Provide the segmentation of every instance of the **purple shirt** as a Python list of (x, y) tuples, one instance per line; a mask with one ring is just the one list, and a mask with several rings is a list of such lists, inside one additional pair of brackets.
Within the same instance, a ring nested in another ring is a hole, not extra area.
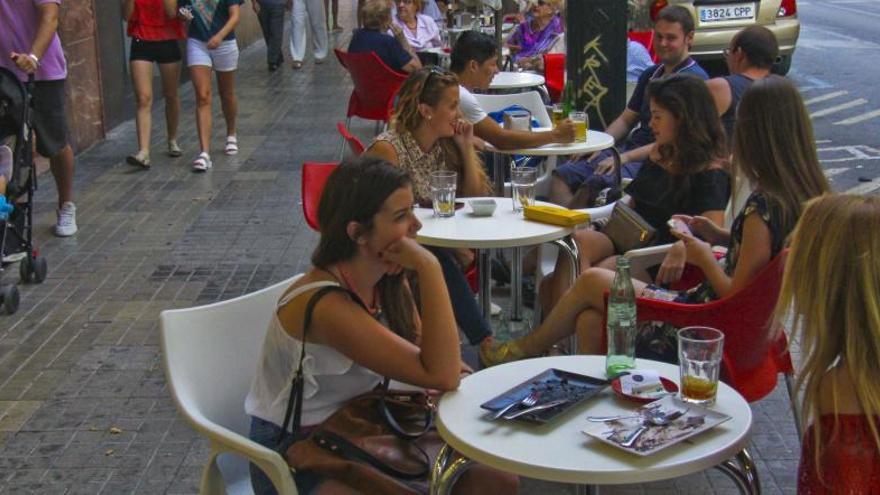
[[(12, 1), (2, 0), (0, 4), (0, 67), (11, 70), (23, 81), (27, 81), (27, 74), (19, 70), (10, 57), (11, 52), (27, 54), (31, 52), (31, 47), (37, 32), (39, 24), (39, 6), (48, 3), (61, 4), (61, 0), (16, 0)], [(36, 81), (64, 80), (67, 75), (67, 68), (59, 37), (56, 33), (53, 37), (46, 51), (40, 59), (40, 63), (35, 75)]]

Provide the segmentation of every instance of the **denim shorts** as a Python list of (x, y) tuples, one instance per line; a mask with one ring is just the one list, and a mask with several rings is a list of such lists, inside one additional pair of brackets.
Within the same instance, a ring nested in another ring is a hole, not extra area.
[[(575, 193), (582, 185), (593, 177), (595, 168), (598, 163), (604, 159), (613, 155), (611, 151), (605, 150), (599, 154), (597, 158), (593, 160), (589, 160), (585, 158), (573, 161), (569, 161), (558, 166), (552, 173), (566, 184), (572, 193)], [(641, 162), (628, 162), (622, 165), (621, 174), (623, 178), (635, 178), (641, 166)], [(605, 187), (610, 187), (616, 185), (614, 177), (611, 173), (592, 180), (602, 180)]]
[[(252, 416), (249, 438), (263, 446), (273, 450), (285, 451), (290, 444), (306, 437), (306, 432), (296, 436), (288, 436), (287, 441), (280, 446), (276, 443), (281, 432), (280, 426), (257, 417)], [(254, 464), (250, 464), (251, 482), (255, 495), (277, 495), (277, 491), (268, 477)], [(307, 495), (313, 492), (324, 480), (321, 476), (310, 472), (298, 472), (293, 476), (298, 492), (302, 495)]]

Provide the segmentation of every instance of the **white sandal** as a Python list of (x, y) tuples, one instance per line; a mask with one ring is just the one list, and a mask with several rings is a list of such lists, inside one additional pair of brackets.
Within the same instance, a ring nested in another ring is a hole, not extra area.
[(212, 162), (208, 153), (203, 151), (192, 163), (192, 168), (194, 172), (204, 172), (212, 168)]
[(226, 144), (223, 152), (227, 155), (235, 155), (238, 153), (237, 138), (234, 134), (226, 137)]

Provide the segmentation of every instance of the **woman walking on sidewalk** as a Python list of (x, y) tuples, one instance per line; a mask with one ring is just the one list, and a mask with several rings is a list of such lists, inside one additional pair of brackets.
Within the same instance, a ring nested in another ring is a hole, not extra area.
[(251, 0), (253, 10), (257, 14), (262, 32), (267, 48), (267, 58), (268, 70), (272, 72), (282, 65), (284, 60), (281, 46), (282, 44), (284, 25), (284, 15), (289, 3), (285, 0)]
[(127, 163), (145, 168), (150, 168), (150, 148), (153, 64), (158, 64), (164, 98), (168, 155), (174, 157), (179, 157), (182, 153), (176, 141), (179, 121), (180, 105), (178, 90), (182, 57), (178, 41), (185, 38), (184, 27), (176, 15), (170, 16), (164, 11), (162, 0), (122, 0), (123, 16), (127, 23), (127, 33), (131, 37), (130, 62), (130, 70), (137, 103), (136, 124), (139, 149), (137, 153), (130, 155), (126, 158)]
[(297, 70), (302, 68), (305, 55), (307, 41), (306, 24), (306, 16), (311, 32), (312, 44), (314, 52), (315, 63), (323, 63), (328, 54), (329, 46), (328, 34), (326, 28), (325, 14), (322, 0), (293, 0), (291, 19), (290, 48), (292, 60), (292, 69)]
[(237, 102), (235, 92), (235, 78), (239, 55), (234, 29), (239, 20), (241, 0), (164, 0), (167, 14), (172, 15), (176, 13), (189, 22), (187, 44), (187, 58), (197, 103), (196, 118), (201, 152), (192, 163), (193, 172), (203, 172), (213, 167), (210, 152), (211, 120), (211, 72), (216, 72), (217, 84), (227, 130), (224, 151), (226, 155), (235, 155), (238, 151), (236, 131)]

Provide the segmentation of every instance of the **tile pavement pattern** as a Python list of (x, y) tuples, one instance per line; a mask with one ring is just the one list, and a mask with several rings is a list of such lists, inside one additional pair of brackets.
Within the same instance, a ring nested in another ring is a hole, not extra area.
[[(51, 269), (44, 284), (22, 286), (22, 303), (17, 315), (0, 317), (0, 493), (75, 494), (196, 493), (208, 447), (176, 412), (165, 384), (158, 348), (158, 312), (226, 299), (269, 285), (306, 269), (316, 237), (303, 222), (300, 204), (300, 165), (305, 160), (333, 160), (338, 141), (333, 124), (343, 116), (351, 82), (334, 60), (293, 72), (288, 67), (267, 75), (262, 43), (243, 51), (238, 84), (240, 153), (233, 158), (220, 154), (223, 127), (219, 106), (215, 104), (214, 170), (198, 176), (188, 166), (197, 148), (191, 87), (184, 86), (180, 144), (187, 153), (180, 159), (165, 158), (161, 108), (154, 114), (153, 167), (147, 172), (124, 165), (123, 156), (135, 150), (134, 123), (122, 124), (104, 141), (77, 157), (78, 236), (62, 240), (51, 236), (55, 192), (49, 176), (43, 176), (36, 204), (36, 234)], [(765, 493), (793, 493), (799, 448), (783, 386), (770, 397), (754, 405), (755, 425), (752, 443)], [(662, 482), (602, 489), (604, 493), (735, 493), (734, 485), (717, 471)], [(520, 493), (574, 493), (573, 487), (524, 479)], [(15, 266), (3, 275), (4, 282), (17, 281)], [(367, 136), (373, 125), (363, 122), (355, 130)]]

